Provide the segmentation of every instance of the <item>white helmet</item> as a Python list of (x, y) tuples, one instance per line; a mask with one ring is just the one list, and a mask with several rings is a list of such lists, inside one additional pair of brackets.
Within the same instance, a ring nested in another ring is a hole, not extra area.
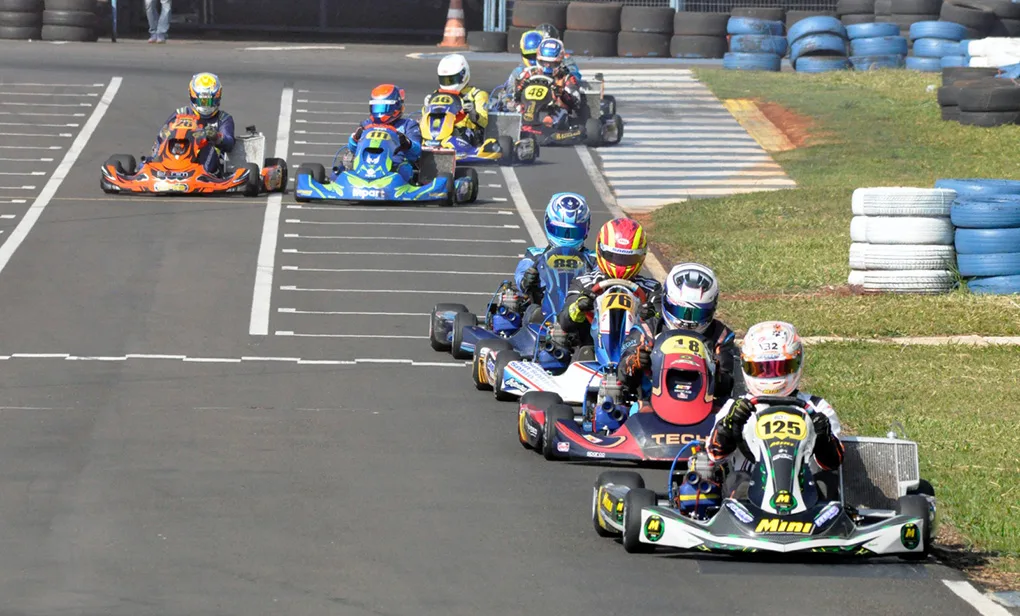
[(744, 337), (741, 349), (741, 364), (743, 376), (748, 392), (755, 396), (789, 396), (798, 388), (803, 366), (803, 346), (794, 326), (788, 323), (776, 321), (770, 321), (753, 325)]
[(452, 54), (444, 57), (440, 62), (437, 69), (439, 85), (441, 89), (449, 91), (461, 92), (467, 85), (470, 79), (470, 68), (467, 61), (463, 55), (459, 54)]
[(687, 329), (704, 333), (713, 321), (718, 301), (719, 287), (715, 274), (710, 268), (696, 263), (686, 263), (675, 266), (668, 274), (662, 298), (662, 316), (669, 329)]

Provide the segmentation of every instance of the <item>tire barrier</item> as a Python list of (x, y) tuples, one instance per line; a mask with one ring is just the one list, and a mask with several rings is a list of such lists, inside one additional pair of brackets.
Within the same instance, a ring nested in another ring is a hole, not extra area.
[(847, 282), (856, 292), (875, 293), (882, 292), (932, 294), (949, 292), (956, 286), (954, 232), (950, 217), (951, 207), (958, 193), (947, 188), (877, 187), (856, 189), (852, 197), (851, 246), (849, 252), (850, 275)]
[(41, 39), (48, 41), (94, 42), (98, 40), (97, 21), (97, 0), (44, 0), (44, 9), (42, 17)]
[(838, 0), (836, 7), (836, 14), (844, 25), (848, 27), (854, 25), (859, 25), (875, 22), (875, 0)]
[(469, 50), (477, 52), (501, 52), (507, 49), (507, 33), (501, 32), (473, 31), (467, 33), (467, 42)]
[(815, 73), (849, 69), (847, 29), (837, 17), (815, 16), (798, 21), (790, 30), (788, 36), (790, 47), (790, 58), (796, 72)]
[(724, 69), (778, 72), (781, 67), (782, 57), (787, 53), (787, 41), (783, 35), (784, 29), (783, 21), (743, 15), (760, 14), (769, 17), (782, 17), (776, 9), (745, 8), (747, 9), (734, 9), (734, 15), (728, 20), (726, 30), (729, 35), (729, 52), (724, 55), (723, 64)]
[(567, 4), (532, 0), (516, 0), (513, 5), (513, 12), (511, 22), (513, 26), (529, 29), (548, 23), (561, 31), (565, 29), (567, 25), (566, 20)]
[(954, 245), (957, 253), (957, 270), (973, 294), (1020, 294), (1020, 182), (1008, 180), (982, 179), (940, 179), (936, 184), (958, 187), (957, 198), (951, 206), (951, 220), (955, 227)]
[(728, 49), (727, 36), (727, 24), (730, 17), (729, 13), (705, 13), (677, 11), (673, 21), (673, 35), (670, 42), (670, 56), (677, 58), (723, 58)]
[[(967, 33), (967, 28), (961, 24), (945, 21), (922, 21), (913, 24), (909, 30), (909, 38), (913, 57), (907, 59), (906, 65), (908, 69), (926, 72), (939, 72), (944, 66), (965, 65), (960, 41)], [(949, 115), (958, 119), (958, 115), (950, 111)]]
[(1011, 80), (995, 78), (996, 69), (963, 67), (943, 68), (943, 86), (939, 88), (937, 98), (942, 110), (942, 119), (972, 126), (991, 127), (1020, 123), (1020, 86)]
[(28, 40), (41, 38), (44, 5), (42, 0), (0, 0), (0, 39), (9, 40)]

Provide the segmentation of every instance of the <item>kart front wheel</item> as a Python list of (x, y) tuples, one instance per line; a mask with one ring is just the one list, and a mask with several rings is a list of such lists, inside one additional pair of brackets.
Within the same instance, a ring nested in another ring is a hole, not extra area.
[(447, 206), (453, 206), (455, 201), (456, 191), (453, 174), (448, 173), (441, 173), (436, 175), (436, 180), (445, 179), (446, 189), (446, 195), (444, 199), (440, 201), (440, 205)]
[(585, 145), (592, 147), (596, 147), (602, 144), (602, 124), (600, 120), (591, 118), (585, 122)]
[(923, 522), (920, 529), (921, 535), (920, 539), (922, 550), (918, 552), (902, 553), (898, 555), (901, 559), (909, 561), (923, 561), (927, 559), (930, 552), (932, 541), (933, 514), (929, 500), (925, 496), (918, 494), (909, 494), (898, 499), (895, 509), (896, 514), (906, 516), (920, 518)]
[(512, 361), (520, 361), (521, 357), (519, 353), (511, 349), (498, 353), (497, 357), (494, 374), (493, 390), (495, 398), (500, 401), (509, 401), (514, 399), (514, 395), (508, 393), (503, 391), (503, 379), (506, 366)]
[(468, 309), (463, 304), (445, 303), (439, 303), (434, 308), (430, 320), (429, 332), (430, 344), (434, 351), (444, 352), (451, 350), (451, 344), (446, 339), (445, 328), (439, 328), (437, 322), (440, 318), (437, 314), (451, 312), (455, 313), (468, 312)]
[(133, 175), (137, 169), (137, 161), (133, 155), (123, 154), (117, 154), (108, 158), (104, 166), (109, 165), (113, 166), (117, 171), (123, 175)]
[(640, 541), (642, 530), (642, 509), (657, 506), (657, 498), (654, 491), (641, 488), (628, 491), (624, 499), (624, 514), (622, 542), (625, 550), (629, 553), (649, 553), (654, 551), (654, 546)]
[(470, 355), (461, 348), (463, 341), (463, 329), (466, 327), (475, 327), (478, 323), (476, 314), (468, 312), (460, 312), (455, 315), (452, 326), (452, 340), (450, 352), (454, 359), (469, 359)]
[(556, 424), (560, 421), (574, 421), (574, 411), (572, 407), (562, 403), (550, 406), (545, 411), (545, 419), (543, 432), (542, 449), (542, 453), (547, 460), (554, 461), (561, 459), (555, 443), (557, 432)]
[(285, 160), (281, 158), (266, 158), (264, 162), (263, 169), (271, 169), (273, 166), (279, 168), (281, 173), (281, 183), (279, 189), (270, 190), (268, 185), (265, 187), (271, 192), (276, 192), (285, 193), (288, 187), (289, 175), (289, 171), (288, 166)]
[(643, 478), (640, 474), (632, 471), (606, 471), (599, 475), (593, 487), (592, 520), (595, 531), (600, 537), (610, 537), (618, 535), (614, 529), (605, 529), (599, 523), (599, 506), (598, 499), (601, 489), (606, 486), (612, 484), (626, 487), (630, 489), (645, 489), (645, 484)]
[(477, 390), (483, 390), (492, 389), (492, 385), (485, 376), (485, 362), (482, 360), (484, 351), (505, 351), (511, 348), (510, 344), (504, 340), (477, 341), (473, 354), (472, 361), (472, 380)]
[(501, 156), (498, 163), (502, 166), (511, 166), (515, 163), (516, 153), (514, 146), (514, 142), (512, 138), (508, 136), (500, 136), (497, 141), (501, 152)]
[(257, 164), (247, 164), (243, 166), (248, 172), (248, 178), (244, 190), (244, 195), (248, 197), (257, 197), (260, 193), (263, 186), (261, 171)]
[(464, 167), (456, 170), (455, 175), (455, 184), (465, 180), (469, 183), (470, 187), (466, 197), (462, 200), (457, 199), (461, 203), (472, 203), (477, 200), (479, 189), (479, 180), (477, 171), (473, 168), (468, 167)]

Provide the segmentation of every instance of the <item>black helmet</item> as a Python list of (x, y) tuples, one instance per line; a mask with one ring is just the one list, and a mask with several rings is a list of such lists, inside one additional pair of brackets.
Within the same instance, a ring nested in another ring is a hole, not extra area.
[(541, 32), (544, 38), (560, 39), (560, 34), (557, 28), (550, 24), (544, 23), (533, 29), (537, 31)]

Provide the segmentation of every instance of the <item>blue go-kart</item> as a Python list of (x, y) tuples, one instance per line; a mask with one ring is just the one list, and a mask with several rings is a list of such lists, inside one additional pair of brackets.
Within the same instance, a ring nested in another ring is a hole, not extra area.
[(386, 202), (437, 202), (443, 205), (475, 202), (478, 194), (478, 174), (471, 168), (456, 169), (456, 156), (452, 152), (436, 151), (423, 151), (412, 176), (412, 181), (407, 181), (398, 171), (399, 161), (398, 154), (405, 148), (407, 138), (390, 126), (377, 124), (366, 129), (354, 152), (343, 145), (334, 157), (332, 173), (327, 176), (324, 166), (316, 163), (301, 164), (296, 175), (295, 199), (300, 202), (319, 201)]

